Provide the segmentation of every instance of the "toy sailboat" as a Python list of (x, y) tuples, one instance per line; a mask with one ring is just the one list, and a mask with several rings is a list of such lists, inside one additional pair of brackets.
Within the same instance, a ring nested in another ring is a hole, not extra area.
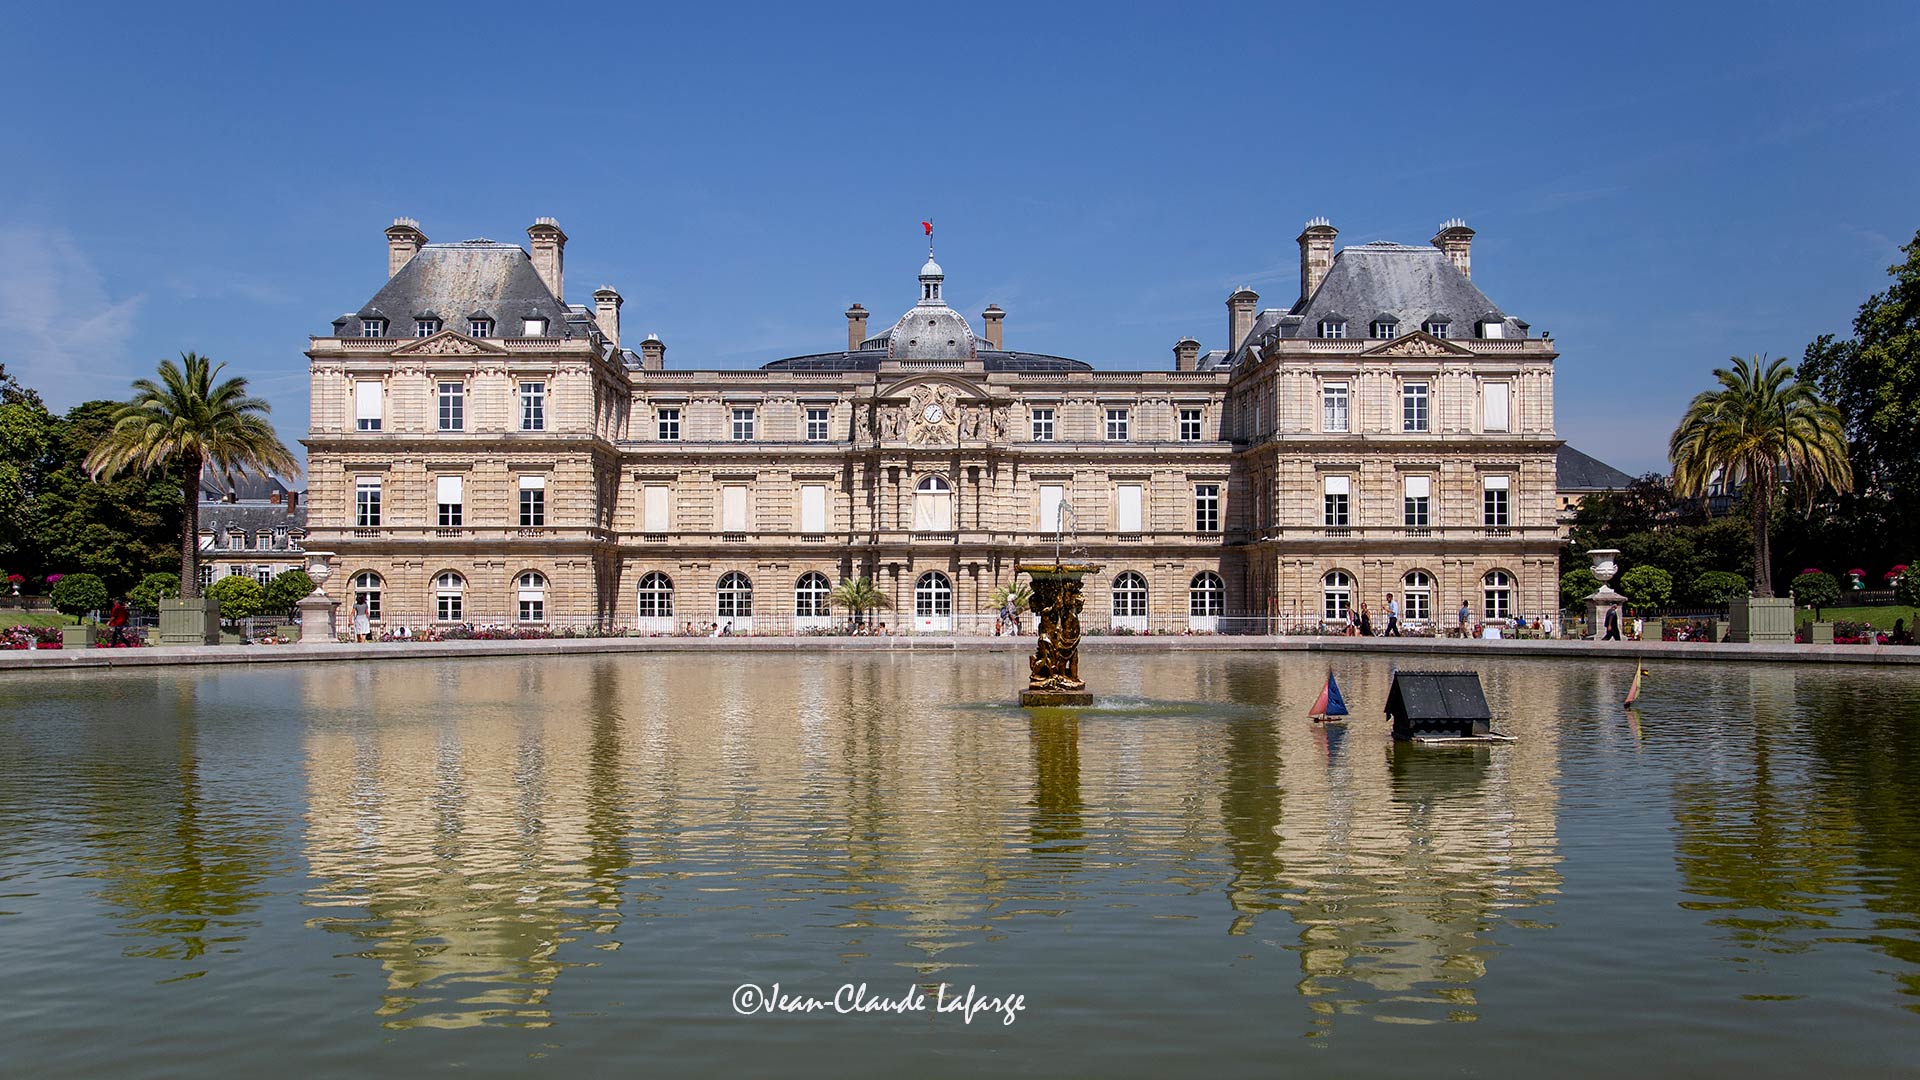
[(1344, 722), (1349, 713), (1333, 674), (1330, 669), (1325, 685), (1310, 712), (1310, 718), (1317, 722)]
[(1624, 702), (1627, 707), (1635, 704), (1640, 696), (1642, 676), (1649, 674), (1645, 669), (1636, 664), (1636, 672), (1630, 686)]

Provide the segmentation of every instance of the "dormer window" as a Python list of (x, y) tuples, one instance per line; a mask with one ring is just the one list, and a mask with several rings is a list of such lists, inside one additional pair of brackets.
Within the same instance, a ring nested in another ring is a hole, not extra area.
[(494, 325), (493, 320), (484, 318), (474, 318), (469, 320), (468, 336), (475, 338), (491, 338), (494, 334)]
[(435, 318), (416, 318), (415, 323), (415, 338), (423, 338), (430, 337), (441, 329), (441, 321)]
[(1479, 336), (1483, 339), (1500, 339), (1504, 337), (1505, 325), (1503, 321), (1486, 320), (1478, 323)]
[(1423, 332), (1431, 336), (1444, 339), (1448, 336), (1450, 324), (1447, 320), (1437, 319), (1431, 319), (1423, 323), (1422, 328)]
[(381, 338), (386, 336), (387, 321), (383, 319), (375, 318), (361, 318), (361, 337), (366, 338)]
[(529, 317), (523, 320), (523, 336), (530, 337), (547, 337), (548, 322), (545, 318)]
[(1346, 335), (1346, 323), (1342, 320), (1327, 319), (1319, 322), (1319, 336), (1324, 339), (1344, 339)]
[(1375, 320), (1370, 326), (1370, 337), (1379, 340), (1390, 340), (1397, 336), (1397, 323), (1390, 320)]

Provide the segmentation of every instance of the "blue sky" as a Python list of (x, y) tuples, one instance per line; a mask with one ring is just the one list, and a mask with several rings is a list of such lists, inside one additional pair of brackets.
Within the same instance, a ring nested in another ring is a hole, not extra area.
[(1308, 216), (1329, 216), (1348, 245), (1379, 239), (1425, 244), (1441, 220), (1460, 215), (1475, 228), (1474, 279), (1499, 304), (1559, 341), (1558, 429), (1572, 443), (1634, 473), (1661, 465), (1666, 436), (1686, 401), (1732, 353), (1798, 354), (1817, 333), (1842, 331), (1920, 225), (1920, 105), (1908, 61), (1920, 36), (1920, 5), (1665, 4), (1661, 5), (962, 5), (586, 5), (552, 9), (472, 3), (449, 7), (41, 5), (9, 14), (0, 177), (0, 360), (59, 406), (118, 395), (161, 357), (196, 349), (253, 378), (290, 440), (306, 427), (305, 339), (374, 293), (386, 274), (383, 229), (397, 215), (415, 216), (435, 241), (485, 236), (522, 243), (535, 216), (554, 215), (566, 230), (569, 300), (610, 282), (624, 292), (626, 337), (660, 333), (672, 367), (745, 366), (844, 343), (844, 307), (856, 300), (887, 321), (915, 300), (922, 217), (935, 219), (950, 301), (973, 317), (989, 301), (1007, 308), (1007, 344), (1117, 367), (1166, 367), (1182, 334), (1221, 345), (1227, 292), (1244, 281), (1281, 308), (1297, 293), (1297, 233)]

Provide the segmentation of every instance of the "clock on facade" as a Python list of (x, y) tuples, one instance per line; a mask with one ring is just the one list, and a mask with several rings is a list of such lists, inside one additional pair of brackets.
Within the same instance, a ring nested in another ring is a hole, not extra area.
[(922, 413), (927, 423), (938, 424), (944, 419), (945, 414), (941, 405), (937, 402), (927, 404)]

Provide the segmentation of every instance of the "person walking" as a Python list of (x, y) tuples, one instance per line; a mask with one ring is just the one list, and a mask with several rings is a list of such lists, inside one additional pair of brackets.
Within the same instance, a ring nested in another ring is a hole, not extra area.
[(352, 607), (351, 620), (352, 633), (356, 642), (367, 642), (370, 632), (370, 613), (368, 603), (364, 597), (358, 597)]
[(1601, 641), (1617, 641), (1621, 639), (1618, 609), (1609, 607), (1604, 622), (1604, 631)]
[(1463, 598), (1458, 611), (1458, 628), (1460, 637), (1465, 638), (1469, 636), (1468, 632), (1471, 617), (1468, 603)]
[(115, 599), (112, 604), (108, 622), (110, 630), (109, 645), (117, 647), (131, 644), (127, 636), (127, 631), (130, 613), (128, 607), (122, 599)]
[(1386, 598), (1387, 624), (1383, 636), (1394, 637), (1400, 636), (1399, 625), (1399, 607), (1392, 593), (1387, 593)]
[(1367, 605), (1363, 602), (1360, 606), (1358, 620), (1358, 636), (1368, 637), (1373, 636), (1370, 614)]

